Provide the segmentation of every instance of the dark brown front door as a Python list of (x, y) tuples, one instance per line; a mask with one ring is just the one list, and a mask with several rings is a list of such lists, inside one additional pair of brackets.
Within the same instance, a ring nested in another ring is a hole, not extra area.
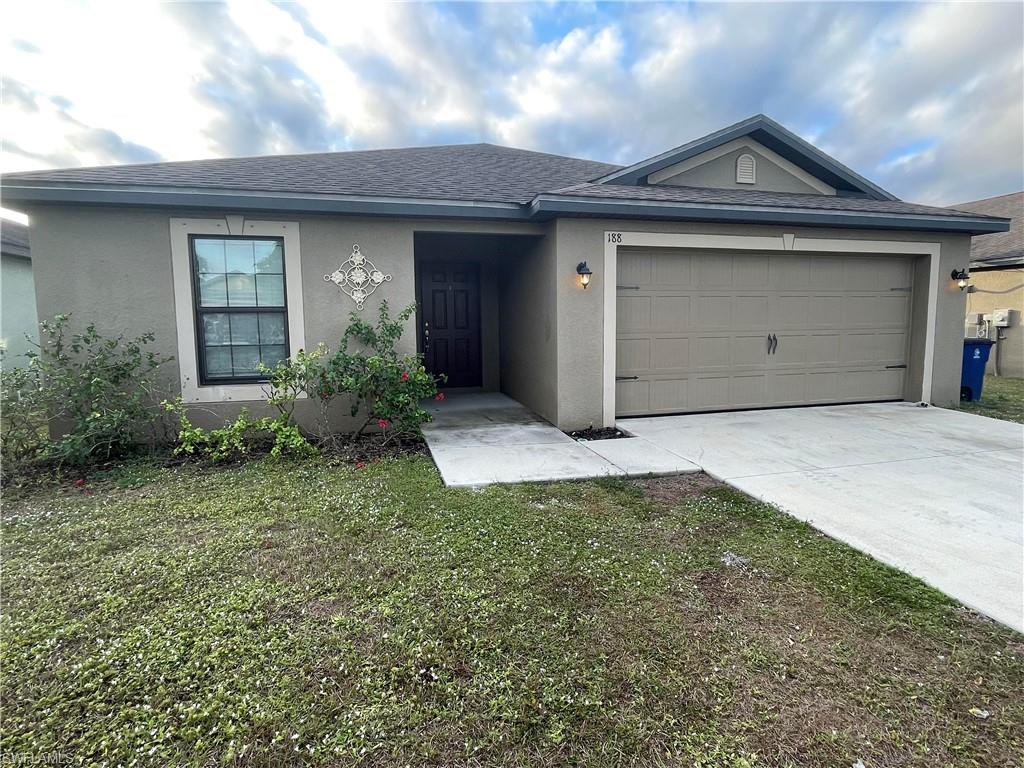
[(424, 355), (426, 369), (436, 375), (444, 374), (448, 377), (443, 387), (474, 387), (482, 384), (479, 269), (476, 263), (431, 261), (419, 263), (420, 333), (420, 347)]

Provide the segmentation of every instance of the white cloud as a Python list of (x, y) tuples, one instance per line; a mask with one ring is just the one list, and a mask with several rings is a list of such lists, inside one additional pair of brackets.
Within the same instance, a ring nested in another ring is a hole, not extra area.
[(227, 5), (134, 3), (20, 3), (8, 7), (0, 47), (3, 75), (3, 170), (236, 154), (312, 151), (481, 140), (625, 163), (662, 151), (758, 111), (771, 115), (856, 169), (904, 198), (945, 204), (1023, 187), (1022, 9), (1019, 4), (714, 4), (700, 5), (466, 4), (438, 5), (317, 1), (281, 4), (232, 0)]

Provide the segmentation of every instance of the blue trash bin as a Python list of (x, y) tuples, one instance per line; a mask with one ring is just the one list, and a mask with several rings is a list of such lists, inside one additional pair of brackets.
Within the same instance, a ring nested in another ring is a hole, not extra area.
[(964, 340), (960, 399), (964, 401), (974, 401), (981, 399), (985, 371), (991, 347), (995, 342), (989, 339), (981, 338), (969, 338)]

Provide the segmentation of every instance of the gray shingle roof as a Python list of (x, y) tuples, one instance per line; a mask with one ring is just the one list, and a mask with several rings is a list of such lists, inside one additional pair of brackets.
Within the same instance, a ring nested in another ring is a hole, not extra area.
[(22, 181), (87, 184), (175, 187), (253, 191), (525, 203), (541, 192), (597, 178), (620, 167), (611, 164), (486, 144), (470, 144), (394, 149), (236, 158), (41, 171), (3, 175), (4, 184)]
[(953, 217), (971, 214), (949, 208), (934, 207), (899, 201), (881, 200), (859, 197), (849, 197), (742, 189), (723, 189), (668, 185), (632, 186), (584, 183), (564, 188), (551, 193), (560, 196), (720, 205), (755, 206), (832, 211), (851, 211), (869, 213), (887, 213)]
[(127, 205), (159, 205), (229, 209), (483, 218), (538, 219), (562, 215), (618, 215), (638, 217), (849, 225), (879, 227), (889, 224), (906, 228), (974, 232), (995, 230), (1006, 224), (974, 214), (880, 198), (876, 195), (838, 197), (742, 190), (593, 183), (621, 166), (488, 144), (472, 144), (397, 149), (220, 159), (16, 173), (1, 176), (4, 199), (14, 202), (48, 202)]
[(0, 252), (25, 257), (30, 257), (29, 240), (29, 228), (25, 225), (3, 218), (0, 222)]
[(1024, 266), (1024, 191), (1000, 196), (958, 204), (953, 208), (978, 214), (1008, 218), (1012, 219), (1009, 231), (998, 233), (975, 236), (972, 241), (971, 256), (971, 268), (992, 267), (1015, 267)]

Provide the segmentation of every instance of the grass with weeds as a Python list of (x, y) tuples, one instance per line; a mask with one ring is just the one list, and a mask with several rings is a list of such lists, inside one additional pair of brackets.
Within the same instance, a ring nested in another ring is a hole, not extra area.
[(1024, 424), (1024, 379), (1004, 377), (986, 376), (984, 381), (981, 400), (960, 403), (960, 409), (975, 414)]
[(558, 766), (849, 766), (1012, 766), (1024, 752), (1024, 639), (953, 604), (933, 590), (701, 475), (670, 479), (492, 487), (479, 492), (445, 489), (429, 459), (410, 457), (372, 463), (363, 470), (321, 459), (290, 463), (259, 461), (222, 470), (133, 464), (78, 482), (9, 489), (4, 504), (3, 614), (0, 626), (3, 684), (2, 758), (51, 754), (88, 765)]

